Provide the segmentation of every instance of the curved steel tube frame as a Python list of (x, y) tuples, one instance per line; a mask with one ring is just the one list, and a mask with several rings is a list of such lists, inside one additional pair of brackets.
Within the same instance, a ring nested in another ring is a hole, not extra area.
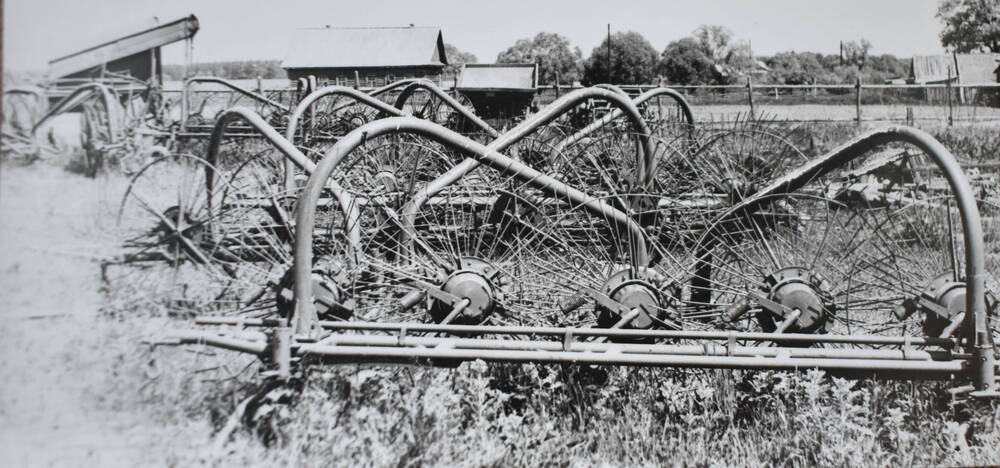
[(32, 128), (32, 135), (33, 139), (38, 130), (50, 119), (64, 112), (69, 111), (88, 99), (92, 94), (97, 94), (108, 115), (109, 135), (116, 141), (121, 135), (120, 123), (115, 115), (117, 96), (113, 89), (104, 84), (95, 82), (84, 84), (76, 88), (68, 95), (46, 112)]
[[(341, 86), (328, 86), (313, 91), (301, 100), (289, 116), (284, 139), (294, 145), (295, 138), (300, 118), (320, 99), (327, 96), (338, 95), (347, 96), (360, 103), (375, 109), (387, 115), (396, 116), (404, 116), (404, 112), (370, 95), (349, 87)], [(294, 187), (294, 172), (293, 163), (290, 159), (285, 162), (285, 189), (291, 191)]]
[(614, 92), (624, 97), (631, 98), (631, 96), (619, 86), (614, 84), (606, 83), (595, 84), (594, 87), (599, 88), (606, 89)]
[(394, 106), (398, 109), (402, 109), (408, 99), (419, 89), (423, 89), (436, 96), (447, 104), (464, 117), (491, 136), (495, 138), (501, 137), (499, 132), (468, 109), (463, 106), (451, 96), (446, 93), (431, 81), (424, 79), (416, 79), (411, 82), (400, 92), (395, 101)]
[(976, 389), (980, 391), (992, 390), (994, 386), (994, 357), (991, 344), (985, 300), (986, 287), (985, 247), (981, 219), (974, 192), (959, 163), (949, 150), (928, 133), (909, 127), (889, 127), (864, 134), (778, 179), (749, 198), (733, 206), (702, 234), (698, 244), (702, 245), (725, 220), (746, 210), (755, 208), (769, 197), (798, 190), (816, 178), (829, 173), (881, 145), (897, 142), (910, 144), (918, 148), (930, 157), (944, 175), (956, 200), (961, 219), (964, 238), (965, 258), (966, 311), (972, 311), (966, 315), (966, 351), (973, 355), (975, 369), (973, 378)]
[(460, 134), (428, 121), (411, 117), (393, 117), (372, 122), (356, 129), (341, 139), (326, 155), (316, 167), (300, 197), (296, 217), (294, 264), (294, 293), (296, 308), (293, 329), (298, 334), (308, 334), (314, 332), (319, 324), (313, 303), (308, 298), (313, 297), (311, 276), (313, 257), (313, 246), (312, 233), (315, 222), (315, 210), (325, 183), (339, 164), (350, 154), (369, 139), (387, 134), (408, 133), (418, 134), (465, 154), (471, 159), (465, 160), (485, 164), (501, 172), (512, 175), (526, 183), (544, 191), (551, 197), (566, 200), (618, 225), (627, 229), (631, 234), (637, 262), (644, 266), (649, 263), (644, 231), (632, 218), (602, 200), (591, 197), (553, 178), (499, 153), (492, 145), (488, 147)]
[[(684, 97), (678, 91), (668, 88), (656, 88), (646, 92), (632, 100), (633, 104), (637, 107), (653, 98), (665, 95), (671, 98), (680, 106), (689, 126), (693, 128), (695, 123), (691, 107)], [(558, 143), (554, 149), (557, 152), (574, 143), (617, 119), (623, 115), (622, 110), (616, 109), (582, 129)]]
[(190, 98), (191, 86), (196, 83), (215, 83), (220, 84), (254, 100), (275, 108), (284, 112), (288, 112), (289, 108), (264, 96), (241, 87), (230, 81), (221, 78), (202, 76), (197, 76), (186, 79), (183, 85), (181, 100), (181, 131), (185, 131), (190, 111)]
[[(214, 169), (217, 163), (219, 150), (227, 128), (232, 122), (243, 121), (258, 131), (274, 147), (283, 154), (286, 170), (292, 163), (308, 174), (312, 174), (317, 166), (290, 142), (281, 135), (259, 115), (250, 109), (235, 107), (226, 110), (217, 119), (210, 138), (206, 160), (209, 164), (206, 168), (206, 185), (207, 193), (211, 194), (214, 189)], [(335, 181), (329, 181), (327, 186), (338, 200), (350, 225), (357, 225), (356, 221), (360, 216), (357, 205), (350, 196)], [(348, 230), (347, 234), (349, 241), (356, 245), (360, 243), (360, 232), (356, 230)], [(293, 192), (289, 191), (284, 194), (290, 197)]]
[[(492, 142), (487, 147), (490, 151), (502, 152), (535, 131), (571, 110), (580, 103), (589, 99), (603, 99), (627, 114), (638, 135), (639, 143), (637, 153), (637, 182), (640, 187), (646, 187), (650, 183), (654, 170), (653, 152), (648, 129), (640, 113), (633, 103), (625, 97), (612, 91), (595, 87), (582, 89), (570, 93), (555, 101), (538, 113), (524, 121)], [(431, 198), (478, 167), (479, 163), (476, 159), (466, 159), (423, 187), (402, 209), (403, 242), (411, 230), (421, 209)]]

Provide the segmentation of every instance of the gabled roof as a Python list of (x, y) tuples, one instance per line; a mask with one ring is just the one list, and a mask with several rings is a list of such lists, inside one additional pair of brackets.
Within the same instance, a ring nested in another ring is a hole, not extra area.
[(133, 28), (134, 32), (117, 35), (107, 40), (99, 41), (94, 45), (49, 61), (48, 75), (53, 78), (60, 78), (93, 68), (109, 62), (185, 39), (193, 37), (199, 29), (198, 19), (193, 14), (187, 17), (163, 24), (147, 24)]
[(458, 90), (471, 91), (534, 91), (537, 86), (537, 68), (535, 64), (526, 63), (522, 64), (464, 64), (457, 85)]
[(955, 57), (958, 63), (959, 77), (961, 83), (975, 84), (986, 83), (993, 83), (997, 81), (994, 72), (997, 67), (997, 61), (1000, 60), (1000, 54), (959, 54)]
[(947, 81), (949, 68), (953, 79), (957, 78), (959, 83), (975, 84), (996, 82), (996, 77), (993, 72), (997, 67), (997, 60), (1000, 59), (1000, 54), (943, 54), (939, 55), (914, 56), (911, 61), (910, 78), (912, 82), (920, 84), (942, 82)]
[(299, 28), (294, 33), (289, 51), (282, 62), (282, 67), (286, 69), (305, 68), (356, 68), (379, 67), (436, 66), (442, 67), (448, 64), (441, 29), (434, 27), (331, 28)]

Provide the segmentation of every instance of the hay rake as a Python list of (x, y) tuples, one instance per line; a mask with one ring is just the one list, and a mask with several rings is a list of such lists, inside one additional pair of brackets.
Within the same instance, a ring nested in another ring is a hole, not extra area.
[[(634, 102), (611, 90), (595, 88), (569, 95), (487, 145), (431, 122), (410, 117), (390, 117), (363, 124), (337, 141), (314, 168), (300, 152), (291, 161), (310, 174), (283, 229), (291, 259), (271, 314), (202, 316), (195, 321), (214, 330), (176, 333), (172, 343), (203, 343), (259, 356), (283, 380), (299, 374), (308, 363), (385, 362), (451, 365), (468, 360), (577, 364), (796, 370), (816, 368), (847, 376), (971, 381), (974, 396), (993, 396), (995, 367), (989, 309), (996, 303), (987, 293), (981, 206), (960, 166), (947, 150), (927, 134), (910, 128), (892, 128), (869, 133), (811, 161), (783, 136), (747, 126), (702, 134), (683, 128), (683, 144), (657, 143)], [(945, 196), (914, 186), (885, 205), (853, 202), (844, 182), (887, 165), (877, 157), (862, 161), (871, 150), (900, 143), (915, 146), (951, 192)], [(605, 99), (628, 117), (635, 130), (594, 137), (586, 135), (610, 124), (562, 132), (548, 157), (512, 159), (501, 153), (528, 154), (516, 144), (585, 99)], [(607, 164), (556, 164), (578, 153), (612, 151), (614, 163), (628, 167), (595, 185), (587, 171)], [(392, 162), (421, 177), (407, 185), (377, 170)], [(438, 166), (397, 163), (420, 147), (427, 158), (449, 162)], [(271, 186), (287, 186), (275, 169)], [(671, 227), (684, 217), (683, 229)]]

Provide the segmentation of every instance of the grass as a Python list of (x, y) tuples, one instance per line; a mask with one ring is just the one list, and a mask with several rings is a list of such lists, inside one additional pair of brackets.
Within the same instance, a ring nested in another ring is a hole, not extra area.
[[(951, 384), (839, 380), (815, 372), (802, 374), (615, 368), (567, 368), (543, 365), (488, 365), (475, 361), (452, 369), (352, 366), (314, 368), (300, 384), (301, 392), (269, 395), (277, 401), (258, 413), (255, 431), (242, 427), (222, 444), (213, 440), (239, 403), (254, 391), (257, 380), (255, 362), (232, 353), (194, 347), (156, 349), (143, 342), (171, 328), (185, 328), (189, 322), (170, 316), (155, 297), (123, 303), (137, 291), (125, 281), (102, 284), (99, 259), (116, 254), (123, 230), (112, 221), (127, 179), (114, 173), (91, 179), (41, 164), (29, 167), (3, 167), (0, 176), (0, 306), (6, 320), (0, 322), (0, 369), (7, 378), (0, 386), (0, 451), (11, 466), (600, 466), (725, 465), (754, 466), (840, 466), (1000, 464), (1000, 408), (993, 402), (951, 404), (945, 395)], [(979, 161), (994, 158), (997, 139), (988, 127), (929, 128), (961, 157)], [(814, 153), (827, 150), (860, 130), (851, 124), (809, 127)]]

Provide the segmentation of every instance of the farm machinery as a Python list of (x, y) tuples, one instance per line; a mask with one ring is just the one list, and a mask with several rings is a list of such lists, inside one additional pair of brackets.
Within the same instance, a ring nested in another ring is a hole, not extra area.
[[(657, 89), (633, 99), (609, 86), (572, 91), (503, 133), (492, 128), (463, 106), (448, 105), (475, 130), (469, 133), (403, 111), (407, 89), (434, 85), (407, 83), (393, 105), (351, 88), (323, 87), (302, 98), (282, 129), (250, 109), (232, 108), (222, 112), (214, 123), (204, 157), (155, 162), (136, 174), (121, 211), (151, 218), (131, 244), (147, 279), (184, 298), (184, 311), (201, 328), (169, 333), (160, 344), (202, 344), (258, 356), (269, 382), (302, 379), (313, 365), (352, 363), (405, 363), (450, 367), (464, 361), (738, 369), (821, 370), (843, 377), (953, 381), (957, 392), (985, 398), (995, 396), (994, 296), (997, 280), (986, 268), (997, 260), (983, 229), (997, 220), (988, 178), (973, 183), (947, 148), (919, 129), (896, 127), (870, 131), (818, 157), (801, 152), (794, 135), (766, 122), (750, 121), (719, 127), (696, 128), (682, 95)], [(369, 113), (336, 139), (321, 126), (299, 122), (321, 98)], [(251, 128), (270, 146), (264, 151), (219, 157), (232, 124), (238, 121)], [(676, 99), (685, 121), (648, 120), (638, 106), (659, 95)], [(592, 122), (574, 122), (574, 109), (599, 100), (609, 110)], [(162, 183), (180, 181), (181, 191), (163, 198)]]

